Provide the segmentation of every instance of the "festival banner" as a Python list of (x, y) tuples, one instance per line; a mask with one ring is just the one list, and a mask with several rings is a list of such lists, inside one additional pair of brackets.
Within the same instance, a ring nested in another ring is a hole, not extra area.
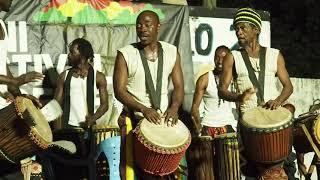
[[(192, 100), (193, 78), (189, 29), (189, 12), (187, 6), (164, 5), (157, 5), (145, 3), (133, 3), (129, 1), (83, 0), (26, 0), (22, 1), (13, 1), (12, 7), (9, 12), (1, 16), (7, 24), (8, 34), (10, 43), (8, 59), (9, 67), (15, 76), (34, 70), (42, 73), (47, 76), (43, 82), (29, 84), (21, 87), (22, 91), (47, 99), (51, 99), (54, 90), (58, 73), (63, 72), (66, 68), (67, 54), (69, 50), (68, 46), (75, 38), (82, 37), (90, 41), (93, 46), (95, 54), (94, 65), (97, 69), (102, 71), (107, 76), (110, 105), (113, 105), (113, 99), (112, 77), (115, 58), (118, 49), (124, 46), (138, 41), (135, 29), (135, 25), (136, 19), (139, 13), (145, 10), (151, 10), (157, 13), (161, 22), (161, 29), (159, 35), (159, 40), (168, 42), (177, 46), (181, 57), (184, 76), (186, 96), (185, 110), (190, 108), (186, 105)], [(109, 115), (114, 114), (111, 106), (108, 111)]]

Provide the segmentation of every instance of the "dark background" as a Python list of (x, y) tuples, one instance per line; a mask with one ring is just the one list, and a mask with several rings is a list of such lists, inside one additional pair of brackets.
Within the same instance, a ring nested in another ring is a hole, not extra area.
[(237, 8), (246, 6), (250, 6), (258, 10), (264, 10), (270, 12), (271, 32), (271, 46), (280, 49), (286, 61), (286, 66), (291, 77), (310, 78), (320, 78), (320, 34), (319, 36), (320, 28), (320, 0), (217, 0), (217, 7), (232, 8)]

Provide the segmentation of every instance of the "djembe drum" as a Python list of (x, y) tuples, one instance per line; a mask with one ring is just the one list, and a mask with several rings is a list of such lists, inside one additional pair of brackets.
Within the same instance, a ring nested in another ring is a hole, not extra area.
[(120, 130), (119, 127), (106, 125), (102, 124), (98, 125), (94, 125), (92, 128), (93, 135), (95, 139), (96, 143), (96, 145), (99, 145), (100, 143), (108, 138), (121, 135), (120, 134)]
[(302, 129), (302, 127), (298, 124), (304, 124), (311, 136), (313, 141), (318, 146), (316, 147), (320, 148), (320, 115), (311, 115), (307, 117), (300, 120), (298, 121), (300, 122), (295, 122), (294, 134), (293, 139), (293, 145), (297, 153), (305, 153), (312, 152), (314, 151), (310, 143)]
[(282, 107), (280, 107), (275, 110), (271, 110), (260, 107), (258, 107), (247, 111), (244, 113), (242, 121), (240, 121), (240, 129), (241, 135), (245, 150), (246, 156), (250, 162), (255, 163), (260, 175), (271, 166), (281, 166), (284, 159), (290, 154), (292, 147), (292, 130), (293, 132), (292, 123), (292, 115), (290, 111)]
[(236, 133), (227, 133), (225, 134), (217, 135), (214, 140), (215, 160), (214, 158), (215, 164), (214, 162), (216, 171), (215, 174), (216, 179), (221, 180), (237, 180), (241, 179), (240, 172), (240, 164), (239, 151), (239, 147)]
[[(306, 178), (311, 176), (315, 167), (316, 167), (317, 161), (319, 155), (320, 141), (320, 117), (319, 112), (315, 112), (311, 111), (310, 112), (302, 114), (296, 119), (295, 120), (295, 125), (293, 133), (293, 145), (297, 154), (297, 162), (299, 171), (301, 176), (305, 176)], [(308, 169), (307, 170), (306, 166), (304, 162), (304, 154), (309, 152), (315, 152), (313, 159)]]
[(214, 180), (214, 161), (213, 144), (213, 140), (211, 136), (201, 136), (197, 137), (193, 137), (190, 145), (186, 153), (188, 170), (188, 179), (191, 180)]
[(87, 140), (89, 137), (88, 132), (86, 132), (83, 128), (79, 127), (75, 127), (71, 128), (57, 129), (53, 131), (53, 140), (55, 141), (59, 141), (63, 140), (70, 141), (74, 143), (76, 147), (76, 153), (72, 155), (79, 158), (82, 157), (86, 157), (88, 154), (90, 150), (89, 149), (89, 143)]
[(137, 127), (133, 130), (134, 134), (134, 153), (135, 161), (139, 168), (144, 171), (153, 174), (161, 176), (169, 174), (173, 172), (177, 169), (181, 159), (184, 155), (186, 150), (190, 144), (191, 140), (191, 135), (189, 131), (185, 125), (179, 120), (177, 124), (172, 127), (168, 127), (166, 123), (163, 123), (164, 119), (163, 117), (161, 125), (152, 123), (145, 119), (140, 120)]
[(43, 150), (47, 148), (52, 141), (52, 133), (49, 125), (45, 118), (38, 108), (35, 107), (31, 100), (23, 97), (17, 97), (13, 103), (6, 107), (0, 110), (0, 159), (7, 160), (11, 162), (17, 162), (22, 159), (26, 157), (34, 155), (35, 152)]

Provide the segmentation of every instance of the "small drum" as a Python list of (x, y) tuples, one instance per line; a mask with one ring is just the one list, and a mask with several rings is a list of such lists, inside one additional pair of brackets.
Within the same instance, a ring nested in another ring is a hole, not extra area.
[(59, 141), (63, 140), (70, 141), (74, 143), (76, 147), (76, 151), (75, 156), (78, 157), (84, 157), (88, 155), (89, 151), (89, 142), (85, 139), (89, 139), (88, 134), (83, 128), (77, 127), (72, 128), (58, 129), (53, 131), (53, 140), (55, 141)]
[(25, 157), (33, 155), (36, 152), (47, 148), (52, 141), (52, 133), (50, 127), (48, 123), (43, 115), (40, 110), (35, 107), (31, 100), (21, 97), (17, 97), (13, 103), (6, 107), (0, 110), (0, 159), (4, 159), (13, 162), (17, 162)]
[[(293, 141), (293, 145), (297, 153), (305, 153), (312, 152), (314, 151), (304, 132), (303, 131), (301, 126), (297, 125), (294, 130)], [(311, 135), (313, 140), (318, 147), (319, 149), (320, 145), (320, 116), (318, 115), (312, 115), (308, 117), (307, 117), (301, 121), (306, 127)]]
[(95, 138), (96, 142), (97, 146), (98, 145), (103, 141), (110, 137), (116, 136), (120, 136), (120, 131), (119, 127), (106, 125), (102, 124), (100, 125), (94, 125), (92, 128), (93, 134)]
[(256, 107), (244, 113), (242, 121), (240, 121), (240, 131), (242, 140), (244, 145), (247, 158), (252, 161), (258, 163), (268, 164), (279, 163), (283, 161), (288, 156), (291, 151), (292, 143), (292, 115), (290, 111), (282, 107), (280, 107), (275, 110), (270, 110), (260, 107)]
[(214, 140), (215, 148), (214, 146), (215, 152), (215, 165), (216, 169), (215, 174), (216, 179), (221, 180), (237, 180), (241, 179), (240, 172), (240, 164), (239, 151), (239, 147), (236, 133), (227, 133), (225, 134), (217, 135)]
[(149, 173), (162, 176), (169, 174), (173, 172), (177, 169), (181, 159), (184, 155), (186, 150), (190, 144), (191, 140), (191, 135), (189, 131), (185, 125), (179, 120), (177, 124), (173, 127), (169, 127), (164, 123), (160, 124), (160, 125), (152, 123), (145, 119), (144, 119), (139, 122), (137, 127), (133, 130), (134, 134), (134, 153), (135, 161), (139, 168)]
[(186, 153), (188, 170), (188, 179), (191, 180), (214, 180), (214, 160), (213, 145), (213, 141), (211, 136), (198, 136), (200, 137), (196, 137), (192, 138), (192, 141)]

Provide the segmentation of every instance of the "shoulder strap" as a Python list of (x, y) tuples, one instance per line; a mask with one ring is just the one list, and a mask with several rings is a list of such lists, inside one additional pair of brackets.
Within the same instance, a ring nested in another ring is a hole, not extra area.
[(150, 95), (151, 99), (151, 103), (154, 109), (160, 109), (161, 103), (161, 92), (162, 86), (163, 66), (163, 51), (162, 47), (160, 43), (158, 43), (158, 65), (157, 74), (156, 89), (154, 88), (154, 84), (152, 80), (152, 78), (148, 64), (148, 61), (143, 50), (144, 49), (139, 49), (139, 52), (142, 62), (145, 73), (145, 77), (146, 85), (147, 90)]
[(90, 64), (89, 70), (88, 68), (87, 83), (87, 103), (88, 111), (89, 115), (93, 115), (94, 113), (94, 90), (95, 86), (94, 75), (94, 70), (92, 66)]
[(63, 103), (63, 113), (62, 117), (63, 123), (62, 123), (64, 128), (67, 128), (68, 126), (69, 119), (70, 113), (70, 84), (72, 76), (74, 72), (74, 70), (75, 69), (71, 68), (66, 76), (66, 78), (64, 84), (64, 91), (63, 96), (64, 94)]
[(245, 64), (249, 74), (249, 78), (252, 83), (254, 86), (254, 87), (258, 88), (257, 97), (258, 101), (257, 99), (259, 105), (264, 103), (264, 88), (265, 70), (265, 64), (266, 48), (261, 46), (260, 45), (259, 57), (260, 63), (259, 61), (260, 68), (259, 77), (259, 81), (257, 78), (254, 72), (254, 70), (250, 62), (248, 54), (245, 49), (241, 49), (240, 51)]

